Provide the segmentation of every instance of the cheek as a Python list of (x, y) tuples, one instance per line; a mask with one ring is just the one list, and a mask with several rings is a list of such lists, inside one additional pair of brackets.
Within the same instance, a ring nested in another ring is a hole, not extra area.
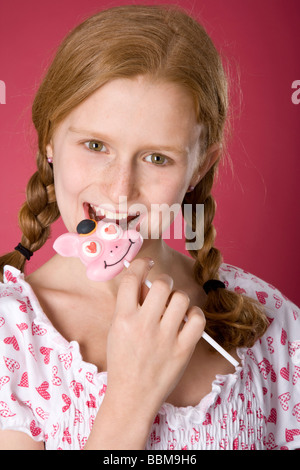
[(152, 188), (152, 204), (166, 204), (170, 206), (177, 203), (181, 204), (185, 194), (188, 183), (186, 183), (184, 175), (179, 176), (181, 177), (176, 178), (168, 179), (160, 181), (160, 184)]
[(149, 200), (148, 215), (141, 223), (141, 227), (140, 231), (142, 236), (149, 239), (157, 239), (161, 237), (163, 233), (167, 230), (181, 211), (181, 205), (186, 191), (182, 181), (176, 181), (174, 185), (174, 179), (173, 182), (165, 182), (165, 184), (160, 184), (152, 194), (153, 197), (150, 200), (150, 195), (148, 191)]
[(82, 190), (84, 182), (86, 178), (82, 169), (81, 170), (77, 169), (75, 165), (69, 165), (58, 158), (54, 164), (54, 179), (56, 198), (60, 213), (64, 223), (69, 231), (74, 231), (74, 225), (75, 223), (72, 217), (76, 216), (76, 212), (78, 203), (78, 196)]

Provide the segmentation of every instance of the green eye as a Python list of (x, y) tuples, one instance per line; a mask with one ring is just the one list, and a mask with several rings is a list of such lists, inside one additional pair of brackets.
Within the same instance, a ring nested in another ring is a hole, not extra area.
[(98, 141), (90, 141), (85, 143), (88, 149), (93, 151), (100, 152), (106, 151), (106, 149), (103, 143)]
[(148, 161), (157, 165), (165, 165), (167, 162), (167, 158), (159, 154), (151, 154), (146, 157), (146, 161)]

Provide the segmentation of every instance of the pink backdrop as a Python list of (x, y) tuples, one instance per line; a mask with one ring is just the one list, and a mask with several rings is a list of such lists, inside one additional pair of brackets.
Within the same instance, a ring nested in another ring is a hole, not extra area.
[[(222, 250), (225, 262), (242, 267), (276, 286), (295, 303), (300, 304), (299, 255), (299, 192), (300, 105), (292, 103), (292, 83), (300, 78), (299, 0), (200, 0), (188, 1), (180, 0), (176, 2), (197, 14), (221, 51), (230, 62), (234, 81), (239, 74), (242, 91), (242, 105), (238, 106), (238, 93), (234, 93), (235, 113), (234, 132), (228, 146), (233, 164), (233, 173), (228, 165), (222, 169), (214, 192), (218, 203), (216, 226), (218, 231), (217, 246)], [(1, 172), (0, 215), (2, 220), (0, 230), (2, 252), (10, 251), (19, 242), (20, 232), (17, 226), (17, 211), (24, 199), (25, 186), (35, 167), (35, 135), (30, 122), (30, 106), (41, 76), (60, 41), (69, 30), (84, 18), (104, 7), (126, 4), (131, 2), (96, 0), (51, 0), (51, 2), (11, 0), (0, 5), (0, 79), (6, 84), (6, 104), (0, 104), (0, 144)], [(53, 254), (51, 239), (29, 262), (29, 271), (33, 270)], [(65, 229), (58, 221), (52, 230), (52, 240)], [(183, 251), (183, 244), (177, 240), (172, 243)], [(236, 81), (233, 92), (238, 89)]]

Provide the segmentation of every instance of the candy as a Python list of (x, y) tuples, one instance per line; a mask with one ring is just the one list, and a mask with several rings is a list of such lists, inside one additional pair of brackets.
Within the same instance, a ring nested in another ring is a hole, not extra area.
[(143, 240), (139, 232), (132, 229), (128, 230), (124, 230), (117, 224), (110, 222), (95, 221), (86, 218), (77, 225), (77, 233), (66, 233), (57, 238), (53, 245), (54, 250), (61, 255), (65, 257), (78, 257), (86, 266), (86, 274), (89, 279), (95, 281), (106, 281), (111, 279), (120, 273), (124, 267), (124, 261), (131, 262), (142, 246)]

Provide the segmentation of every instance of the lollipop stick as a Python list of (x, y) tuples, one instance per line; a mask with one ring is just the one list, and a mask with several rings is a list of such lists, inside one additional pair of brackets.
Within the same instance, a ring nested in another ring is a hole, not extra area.
[[(232, 364), (236, 367), (239, 365), (238, 361), (237, 361), (223, 348), (205, 332), (203, 332), (202, 337), (204, 339), (215, 349)], [(145, 281), (145, 285), (150, 289), (152, 285), (150, 281), (146, 279)], [(130, 263), (126, 260), (124, 260), (124, 264), (127, 269), (130, 265)], [(187, 321), (187, 317), (185, 317), (183, 321)]]
[(231, 363), (232, 365), (233, 363), (234, 367), (238, 367), (239, 366), (239, 362), (236, 360), (214, 340), (205, 332), (203, 332), (202, 337), (204, 339)]

